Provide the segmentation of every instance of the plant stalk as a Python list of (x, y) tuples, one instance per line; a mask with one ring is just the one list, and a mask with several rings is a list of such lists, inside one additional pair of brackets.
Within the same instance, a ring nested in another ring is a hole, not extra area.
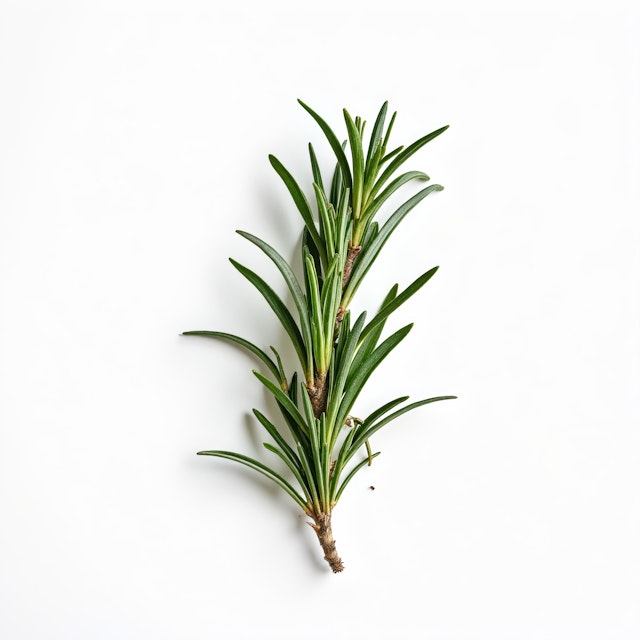
[(331, 514), (320, 513), (311, 515), (316, 523), (308, 523), (315, 531), (321, 546), (324, 552), (324, 557), (334, 573), (338, 573), (343, 571), (344, 565), (337, 552), (335, 541), (333, 537), (331, 526)]
[[(360, 245), (352, 245), (350, 242), (344, 267), (343, 272), (342, 291), (344, 291), (349, 283), (353, 269), (354, 263), (357, 256), (360, 252), (362, 248)], [(343, 320), (346, 310), (346, 306), (340, 306), (337, 313), (335, 325), (334, 340), (337, 340), (339, 334), (340, 326)]]
[(326, 372), (316, 372), (312, 386), (307, 385), (307, 389), (315, 417), (319, 418), (322, 413), (326, 412), (328, 391), (327, 384), (327, 376)]
[(349, 282), (353, 268), (354, 262), (362, 247), (359, 245), (354, 246), (350, 244), (348, 248), (346, 259), (343, 272), (343, 281), (342, 285), (344, 290), (347, 286)]

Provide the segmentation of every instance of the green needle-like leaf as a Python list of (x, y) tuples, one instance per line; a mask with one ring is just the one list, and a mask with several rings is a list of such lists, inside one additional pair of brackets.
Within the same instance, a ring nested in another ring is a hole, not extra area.
[(331, 355), (334, 344), (333, 336), (335, 327), (335, 322), (338, 311), (342, 290), (342, 272), (339, 268), (339, 256), (335, 255), (323, 286), (321, 298), (322, 314), (322, 331), (325, 351), (324, 356), (324, 361), (328, 364), (331, 360)]
[(220, 339), (234, 343), (239, 345), (256, 355), (261, 361), (265, 363), (276, 379), (281, 380), (279, 370), (277, 366), (267, 354), (255, 345), (247, 340), (235, 335), (227, 333), (212, 331), (202, 331), (198, 330), (185, 332), (181, 335), (190, 336), (197, 336)]
[(254, 374), (272, 394), (278, 403), (282, 405), (300, 428), (304, 434), (308, 435), (308, 427), (302, 415), (289, 396), (284, 393), (281, 388), (277, 386), (257, 371), (253, 370)]
[(272, 345), (270, 347), (276, 357), (276, 362), (278, 369), (281, 383), (281, 387), (286, 393), (287, 389), (287, 379), (285, 371), (283, 366), (281, 357), (277, 350)]
[(365, 328), (362, 333), (361, 340), (364, 340), (380, 323), (384, 322), (389, 315), (398, 308), (419, 290), (423, 286), (427, 283), (439, 268), (436, 266), (426, 272), (418, 278), (402, 292), (391, 301), (383, 306), (378, 313)]
[(305, 371), (310, 371), (312, 366), (311, 339), (311, 330), (307, 312), (307, 302), (299, 282), (290, 266), (279, 253), (268, 244), (259, 238), (249, 233), (238, 230), (237, 233), (257, 246), (273, 261), (281, 273), (289, 289), (298, 312), (302, 334), (302, 338), (305, 348)]
[[(308, 439), (306, 435), (285, 407), (278, 403), (278, 406), (282, 416), (291, 434), (296, 442), (300, 441), (305, 446), (308, 444)], [(295, 371), (292, 376), (286, 392), (293, 405), (297, 407), (298, 374)], [(284, 392), (284, 385), (281, 386)]]
[(352, 406), (362, 389), (365, 383), (376, 368), (397, 345), (404, 339), (414, 325), (410, 324), (397, 331), (388, 338), (379, 346), (374, 351), (362, 364), (350, 381), (340, 406), (340, 409), (337, 415), (336, 425), (344, 423), (350, 412)]
[(218, 450), (213, 450), (209, 451), (200, 451), (197, 455), (205, 455), (223, 458), (238, 462), (257, 471), (272, 480), (294, 499), (297, 504), (306, 510), (307, 506), (304, 500), (295, 490), (288, 481), (284, 479), (281, 475), (262, 463), (254, 459), (244, 455), (233, 452)]
[(352, 154), (353, 172), (352, 194), (353, 208), (353, 215), (355, 220), (359, 219), (361, 210), (364, 184), (364, 161), (362, 145), (362, 140), (359, 132), (346, 108), (343, 112), (348, 132), (350, 146)]
[(313, 456), (313, 469), (315, 470), (314, 477), (319, 499), (322, 505), (326, 504), (327, 499), (326, 486), (324, 478), (324, 472), (322, 462), (322, 442), (319, 436), (318, 420), (314, 420), (315, 424), (311, 425), (309, 430), (311, 443), (311, 449)]
[(388, 199), (399, 189), (405, 184), (413, 180), (427, 181), (430, 179), (427, 174), (419, 171), (409, 171), (395, 178), (377, 197), (375, 192), (370, 193), (366, 206), (366, 212), (365, 217), (368, 220), (374, 217)]
[(352, 222), (349, 209), (350, 193), (349, 189), (345, 189), (341, 195), (338, 205), (336, 221), (337, 221), (336, 228), (336, 252), (340, 254), (341, 265), (344, 265), (346, 259), (348, 248), (348, 244), (351, 237)]
[(396, 119), (397, 113), (398, 112), (394, 112), (391, 117), (389, 125), (386, 132), (383, 144), (383, 148), (386, 150), (387, 147), (389, 142), (391, 133)]
[[(261, 412), (254, 408), (253, 413), (270, 435), (296, 469), (302, 472), (302, 466), (296, 454), (277, 429)], [(293, 434), (295, 439), (295, 431)]]
[(325, 338), (323, 327), (322, 307), (320, 295), (320, 286), (314, 262), (308, 253), (305, 259), (305, 265), (308, 286), (309, 290), (310, 314), (310, 320), (313, 343), (314, 356), (317, 369), (322, 372), (326, 372), (327, 363), (324, 356), (325, 352), (324, 344)]
[[(336, 163), (332, 177), (329, 198), (330, 202), (333, 204), (334, 208), (338, 207), (341, 196), (344, 192), (343, 186), (342, 171), (339, 163)], [(343, 147), (346, 148), (346, 143)]]
[(318, 124), (324, 133), (329, 143), (333, 150), (341, 169), (343, 182), (351, 189), (352, 185), (352, 179), (348, 161), (343, 149), (342, 145), (335, 134), (323, 119), (314, 111), (302, 101), (298, 100), (300, 104), (314, 119)]
[(321, 172), (313, 146), (310, 142), (308, 146), (309, 152), (313, 178), (315, 183), (324, 191), (324, 189)]
[(267, 450), (277, 455), (286, 465), (296, 479), (307, 499), (308, 504), (312, 504), (313, 498), (306, 484), (303, 474), (289, 459), (282, 450), (266, 442), (262, 444)]
[(342, 306), (346, 307), (349, 303), (362, 280), (377, 257), (380, 251), (392, 233), (406, 215), (420, 202), (433, 191), (440, 191), (444, 188), (435, 184), (427, 187), (419, 192), (397, 209), (381, 228), (379, 232), (371, 243), (363, 249), (356, 262), (351, 278), (343, 296)]
[(234, 260), (230, 258), (229, 260), (237, 270), (249, 280), (264, 297), (275, 313), (290, 338), (294, 348), (297, 353), (304, 370), (307, 371), (307, 357), (306, 348), (302, 337), (300, 331), (287, 307), (269, 285), (256, 274), (252, 271)]
[(330, 494), (334, 499), (338, 487), (340, 478), (345, 465), (344, 461), (348, 452), (349, 452), (353, 440), (356, 434), (356, 428), (350, 428), (342, 444), (337, 458), (335, 464), (331, 478), (330, 487)]
[(335, 251), (336, 242), (335, 237), (336, 230), (335, 225), (335, 221), (333, 211), (333, 207), (328, 201), (324, 192), (320, 186), (315, 181), (313, 185), (316, 196), (316, 200), (319, 214), (322, 225), (322, 229), (324, 238), (325, 254), (328, 260), (332, 256)]
[(369, 223), (367, 227), (360, 243), (363, 251), (370, 246), (372, 242), (377, 236), (379, 231), (379, 227), (378, 222), (373, 222)]
[(432, 132), (421, 138), (399, 153), (384, 171), (378, 180), (374, 188), (374, 192), (378, 192), (381, 186), (384, 185), (391, 176), (404, 162), (426, 144), (443, 133), (448, 129), (448, 125), (447, 125)]
[(336, 419), (351, 366), (366, 318), (366, 312), (363, 312), (358, 318), (349, 334), (348, 340), (344, 346), (339, 361), (336, 379), (332, 387), (328, 405), (328, 421), (330, 429), (335, 429), (341, 427), (343, 423), (336, 423)]
[(367, 168), (368, 168), (373, 154), (379, 142), (382, 149), (384, 141), (383, 142), (384, 127), (388, 105), (388, 101), (385, 101), (378, 114), (372, 132), (366, 160)]
[(323, 244), (315, 224), (310, 206), (305, 195), (293, 177), (277, 158), (273, 155), (269, 155), (269, 159), (271, 164), (285, 184), (291, 195), (305, 223), (307, 229), (320, 254), (324, 265), (326, 258), (323, 254)]
[(304, 469), (306, 481), (306, 485), (312, 497), (314, 508), (317, 512), (321, 512), (319, 493), (315, 476), (310, 459), (306, 455), (299, 443), (297, 443), (297, 446), (301, 462)]
[(408, 396), (404, 396), (393, 400), (383, 405), (373, 412), (364, 420), (363, 424), (372, 424), (376, 420), (389, 411), (394, 407), (410, 398)]
[(389, 161), (404, 149), (404, 146), (401, 145), (390, 152), (383, 156), (379, 164), (380, 167)]
[[(323, 267), (317, 247), (311, 238), (306, 227), (305, 226), (302, 236), (302, 247), (303, 263), (307, 254), (311, 255), (317, 272), (321, 273)], [(305, 288), (307, 294), (307, 300), (309, 297), (309, 291)], [(305, 287), (307, 283), (305, 278)]]
[(362, 208), (366, 210), (366, 204), (370, 199), (370, 194), (375, 180), (377, 176), (380, 161), (382, 153), (382, 142), (380, 139), (371, 158), (366, 165), (364, 186), (363, 191), (363, 203)]
[(364, 424), (361, 432), (351, 445), (351, 451), (347, 456), (347, 460), (363, 445), (365, 441), (371, 438), (371, 436), (383, 427), (401, 415), (407, 412), (424, 405), (439, 401), (458, 398), (455, 396), (439, 396), (412, 403), (396, 411), (378, 422), (371, 425)]
[[(365, 339), (361, 339), (354, 359), (351, 365), (348, 377), (345, 386), (350, 387), (353, 379), (364, 363), (374, 350), (379, 342), (382, 332), (386, 323), (386, 318), (374, 328)], [(383, 301), (380, 309), (393, 300), (397, 294), (398, 287), (396, 283), (391, 289)]]
[(355, 466), (351, 471), (345, 478), (333, 499), (334, 504), (338, 502), (343, 492), (346, 487), (356, 474), (360, 470), (366, 465), (374, 458), (378, 456), (382, 452), (376, 452), (365, 459)]
[(268, 244), (259, 238), (247, 232), (236, 230), (237, 233), (257, 246), (275, 263), (282, 275), (289, 288), (295, 303), (301, 313), (306, 309), (306, 301), (301, 287), (293, 271), (290, 266), (279, 253)]

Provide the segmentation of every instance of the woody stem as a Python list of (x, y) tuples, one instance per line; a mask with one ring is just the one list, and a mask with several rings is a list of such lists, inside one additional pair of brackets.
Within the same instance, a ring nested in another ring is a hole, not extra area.
[(344, 565), (337, 552), (336, 547), (331, 528), (331, 514), (320, 513), (311, 515), (316, 523), (308, 523), (315, 531), (321, 546), (324, 552), (324, 557), (334, 573), (343, 572)]

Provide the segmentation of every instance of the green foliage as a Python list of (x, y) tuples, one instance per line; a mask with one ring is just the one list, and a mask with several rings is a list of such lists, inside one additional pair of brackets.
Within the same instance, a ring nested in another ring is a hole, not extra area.
[[(297, 355), (304, 382), (299, 384), (297, 365), (290, 380), (279, 354), (271, 347), (276, 360), (254, 344), (233, 334), (210, 331), (193, 331), (185, 333), (224, 340), (244, 347), (264, 364), (271, 378), (255, 370), (254, 374), (274, 398), (282, 414), (281, 421), (272, 421), (255, 408), (254, 414), (273, 442), (264, 442), (264, 447), (285, 465), (282, 473), (259, 461), (237, 453), (215, 450), (199, 453), (229, 459), (249, 467), (275, 481), (308, 515), (330, 514), (352, 477), (379, 454), (372, 454), (368, 441), (381, 429), (406, 412), (430, 403), (455, 397), (439, 396), (407, 404), (408, 396), (388, 401), (362, 421), (352, 417), (353, 408), (369, 377), (405, 338), (413, 325), (407, 325), (381, 340), (386, 320), (433, 277), (439, 267), (431, 268), (400, 292), (398, 284), (393, 286), (368, 324), (363, 312), (352, 325), (348, 308), (360, 284), (378, 258), (383, 247), (405, 216), (430, 194), (443, 188), (432, 183), (407, 199), (380, 225), (375, 219), (391, 196), (413, 181), (429, 181), (429, 175), (415, 170), (396, 175), (401, 166), (416, 152), (447, 129), (443, 126), (408, 146), (386, 151), (396, 116), (395, 112), (386, 126), (387, 103), (382, 104), (365, 148), (365, 122), (343, 110), (347, 139), (342, 143), (326, 121), (300, 100), (303, 107), (320, 126), (335, 156), (335, 168), (327, 192), (313, 146), (309, 144), (312, 204), (296, 180), (275, 156), (268, 156), (271, 164), (286, 186), (303, 220), (302, 271), (299, 276), (277, 250), (260, 238), (243, 231), (237, 232), (259, 248), (276, 265), (292, 297), (292, 310), (259, 275), (231, 259), (232, 264), (264, 297), (286, 332)], [(365, 458), (351, 462), (359, 454)]]

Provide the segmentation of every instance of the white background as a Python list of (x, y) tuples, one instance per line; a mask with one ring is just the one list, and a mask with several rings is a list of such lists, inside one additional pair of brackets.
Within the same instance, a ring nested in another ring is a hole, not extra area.
[[(640, 59), (638, 11), (626, 2), (395, 2), (383, 3), (215, 2), (1, 2), (0, 11), (0, 635), (3, 640), (267, 638), (591, 639), (623, 640), (640, 638), (640, 430), (639, 425)], [(225, 260), (231, 255), (259, 271), (283, 293), (277, 272), (259, 251), (233, 233), (238, 227), (259, 234), (290, 258), (298, 251), (301, 221), (266, 156), (272, 151), (308, 186), (306, 143), (312, 139), (327, 170), (331, 156), (320, 131), (294, 100), (304, 98), (344, 134), (341, 107), (372, 120), (384, 98), (399, 112), (394, 140), (401, 145), (448, 122), (452, 128), (409, 161), (447, 188), (423, 202), (398, 229), (353, 305), (356, 310), (375, 306), (394, 281), (404, 286), (432, 265), (442, 265), (438, 275), (389, 324), (389, 330), (415, 320), (413, 333), (373, 377), (357, 408), (362, 415), (387, 399), (409, 392), (414, 399), (453, 392), (460, 399), (410, 413), (374, 438), (383, 455), (353, 482), (334, 515), (334, 531), (347, 571), (332, 576), (304, 519), (284, 494), (243, 467), (193, 454), (204, 448), (228, 448), (269, 459), (249, 410), (255, 406), (276, 414), (250, 370), (257, 363), (228, 344), (178, 336), (185, 329), (232, 330), (265, 346), (285, 344), (280, 329), (263, 300)]]

